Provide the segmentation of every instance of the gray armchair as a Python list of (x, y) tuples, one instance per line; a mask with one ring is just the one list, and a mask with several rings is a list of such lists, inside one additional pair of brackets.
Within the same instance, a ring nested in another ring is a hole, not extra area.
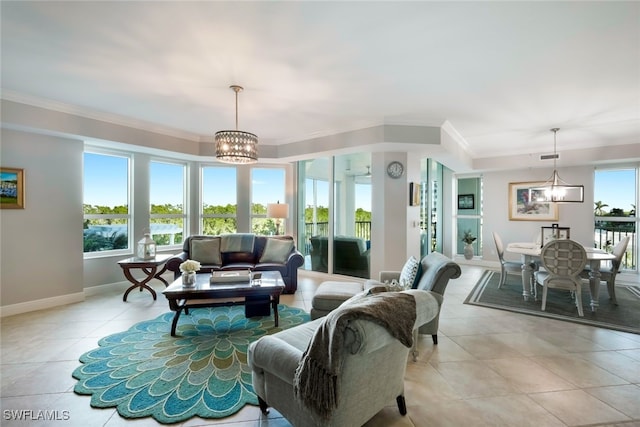
[[(420, 263), (421, 265), (419, 272), (420, 278), (415, 288), (431, 292), (437, 300), (439, 308), (438, 313), (434, 319), (419, 328), (419, 334), (431, 334), (434, 344), (438, 344), (437, 334), (439, 323), (439, 318), (440, 308), (443, 302), (445, 290), (450, 279), (455, 279), (461, 276), (461, 270), (460, 266), (449, 258), (438, 252), (433, 252), (423, 257)], [(399, 281), (401, 271), (381, 271), (379, 281), (367, 281), (365, 286), (370, 287), (387, 281), (391, 282), (394, 279)]]
[[(248, 351), (249, 365), (252, 371), (253, 388), (258, 396), (262, 412), (266, 414), (269, 407), (276, 408), (293, 426), (300, 427), (360, 426), (395, 399), (401, 414), (406, 415), (406, 406), (404, 396), (404, 380), (409, 348), (393, 337), (387, 328), (374, 321), (359, 317), (350, 320), (339, 338), (343, 344), (331, 356), (341, 358), (341, 367), (335, 381), (336, 405), (327, 416), (320, 415), (294, 392), (295, 376), (299, 366), (304, 366), (304, 355), (317, 329), (326, 327), (323, 322), (332, 317), (327, 316), (296, 327), (263, 337), (251, 344)], [(415, 316), (413, 346), (416, 339), (415, 329), (431, 320), (437, 315), (438, 305), (433, 293), (417, 290), (403, 291), (413, 296), (415, 301)], [(383, 293), (375, 295), (390, 295), (394, 293)], [(331, 314), (338, 313), (342, 307)]]

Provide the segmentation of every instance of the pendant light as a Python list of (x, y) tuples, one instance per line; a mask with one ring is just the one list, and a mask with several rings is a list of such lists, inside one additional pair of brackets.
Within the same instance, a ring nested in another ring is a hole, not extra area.
[(554, 161), (552, 176), (541, 186), (534, 189), (537, 190), (542, 190), (536, 192), (536, 201), (544, 202), (565, 203), (575, 202), (580, 203), (584, 202), (584, 185), (572, 185), (565, 182), (559, 176), (556, 167), (556, 161), (558, 157), (556, 149), (556, 138), (559, 128), (552, 128), (551, 130), (554, 134), (554, 153), (553, 157)]
[(257, 150), (258, 138), (255, 134), (238, 130), (238, 93), (244, 89), (240, 86), (236, 85), (229, 86), (235, 93), (235, 98), (236, 108), (235, 112), (236, 122), (236, 130), (224, 130), (216, 132), (215, 136), (216, 150), (216, 159), (224, 163), (237, 164), (249, 164), (257, 162)]

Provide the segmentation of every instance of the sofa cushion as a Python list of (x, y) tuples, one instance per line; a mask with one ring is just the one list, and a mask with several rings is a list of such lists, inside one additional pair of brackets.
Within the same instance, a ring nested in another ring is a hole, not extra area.
[(252, 253), (254, 249), (255, 234), (249, 233), (237, 233), (233, 234), (225, 234), (221, 236), (221, 247), (220, 251), (225, 253), (232, 252), (239, 252)]
[(399, 280), (401, 284), (406, 284), (407, 287), (414, 288), (416, 287), (418, 279), (420, 275), (420, 263), (414, 256), (410, 256), (403, 267), (400, 274)]
[(213, 265), (221, 265), (222, 263), (220, 251), (220, 247), (221, 241), (219, 237), (213, 237), (209, 239), (191, 239), (191, 246), (189, 258), (198, 261), (202, 264)]
[(285, 263), (294, 247), (294, 242), (290, 240), (268, 239), (266, 243), (265, 248), (260, 258), (259, 263)]

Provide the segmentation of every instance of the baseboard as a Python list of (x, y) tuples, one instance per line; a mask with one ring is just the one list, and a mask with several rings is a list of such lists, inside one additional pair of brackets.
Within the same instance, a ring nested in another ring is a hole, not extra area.
[(51, 308), (63, 305), (81, 302), (85, 300), (85, 293), (83, 292), (76, 293), (41, 299), (37, 300), (4, 306), (0, 306), (0, 317), (6, 317), (29, 312)]

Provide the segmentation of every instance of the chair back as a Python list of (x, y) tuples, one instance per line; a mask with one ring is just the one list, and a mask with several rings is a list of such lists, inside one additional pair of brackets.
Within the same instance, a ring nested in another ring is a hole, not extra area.
[(493, 236), (498, 256), (500, 261), (502, 262), (503, 260), (504, 250), (504, 246), (502, 241), (500, 237), (497, 233), (498, 232), (493, 232)]
[(541, 255), (541, 262), (551, 276), (570, 277), (576, 278), (584, 269), (587, 259), (586, 252), (583, 246), (573, 240), (567, 239), (557, 239), (548, 243), (542, 248)]
[(630, 236), (624, 236), (613, 249), (612, 253), (615, 257), (615, 260), (612, 261), (613, 266), (612, 267), (612, 271), (619, 271), (621, 267), (621, 262), (624, 255), (626, 251), (628, 244), (630, 240)]

